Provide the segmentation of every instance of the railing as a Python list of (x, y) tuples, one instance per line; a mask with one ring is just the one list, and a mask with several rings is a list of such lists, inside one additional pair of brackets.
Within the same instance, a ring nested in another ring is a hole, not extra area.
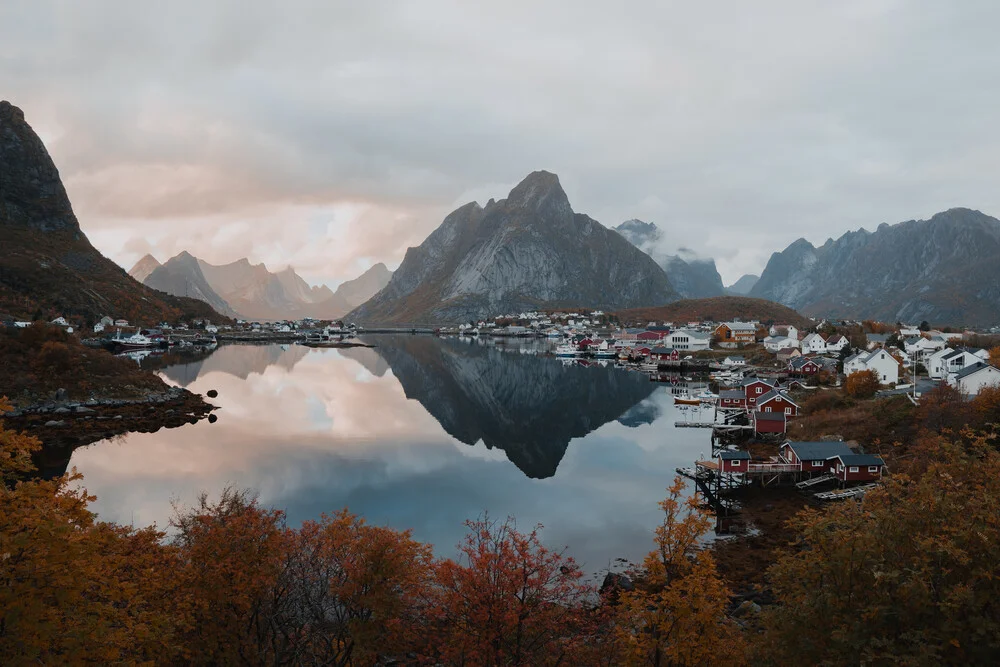
[(800, 468), (798, 464), (782, 463), (749, 463), (747, 473), (778, 473), (799, 472)]

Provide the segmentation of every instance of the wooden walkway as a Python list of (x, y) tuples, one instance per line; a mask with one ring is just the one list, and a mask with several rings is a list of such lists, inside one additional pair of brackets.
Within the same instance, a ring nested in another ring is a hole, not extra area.
[(814, 494), (814, 498), (818, 500), (825, 501), (843, 500), (849, 498), (856, 498), (864, 496), (867, 492), (879, 486), (879, 484), (870, 484)]

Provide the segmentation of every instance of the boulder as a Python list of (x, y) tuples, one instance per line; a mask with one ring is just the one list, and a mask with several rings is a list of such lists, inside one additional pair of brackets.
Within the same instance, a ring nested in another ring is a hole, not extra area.
[(50, 420), (44, 423), (44, 427), (56, 427), (63, 426), (65, 422), (61, 420)]

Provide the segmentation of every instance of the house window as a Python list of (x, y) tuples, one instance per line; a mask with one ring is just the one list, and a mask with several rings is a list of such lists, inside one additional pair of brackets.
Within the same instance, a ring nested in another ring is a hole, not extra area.
[(739, 467), (741, 464), (741, 460), (733, 460), (731, 463), (731, 465), (735, 467)]
[(791, 415), (792, 413), (792, 409), (791, 407), (787, 407), (786, 409), (785, 407), (784, 413), (787, 415)]
[(815, 460), (813, 461), (812, 462), (812, 467), (820, 467), (822, 466), (824, 462)]
[(868, 469), (868, 473), (872, 473), (873, 474), (878, 473), (878, 467), (876, 466), (869, 466)]
[(859, 468), (856, 466), (851, 466), (848, 471), (851, 473), (855, 473), (859, 472)]
[(764, 411), (769, 413), (772, 412), (772, 408), (769, 406), (767, 406)]

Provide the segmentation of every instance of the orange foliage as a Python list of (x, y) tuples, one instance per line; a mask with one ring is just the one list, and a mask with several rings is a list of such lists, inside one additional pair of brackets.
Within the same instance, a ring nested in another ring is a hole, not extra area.
[(856, 371), (847, 376), (845, 383), (845, 391), (847, 395), (857, 398), (869, 398), (875, 395), (878, 390), (880, 385), (877, 374), (871, 370)]

